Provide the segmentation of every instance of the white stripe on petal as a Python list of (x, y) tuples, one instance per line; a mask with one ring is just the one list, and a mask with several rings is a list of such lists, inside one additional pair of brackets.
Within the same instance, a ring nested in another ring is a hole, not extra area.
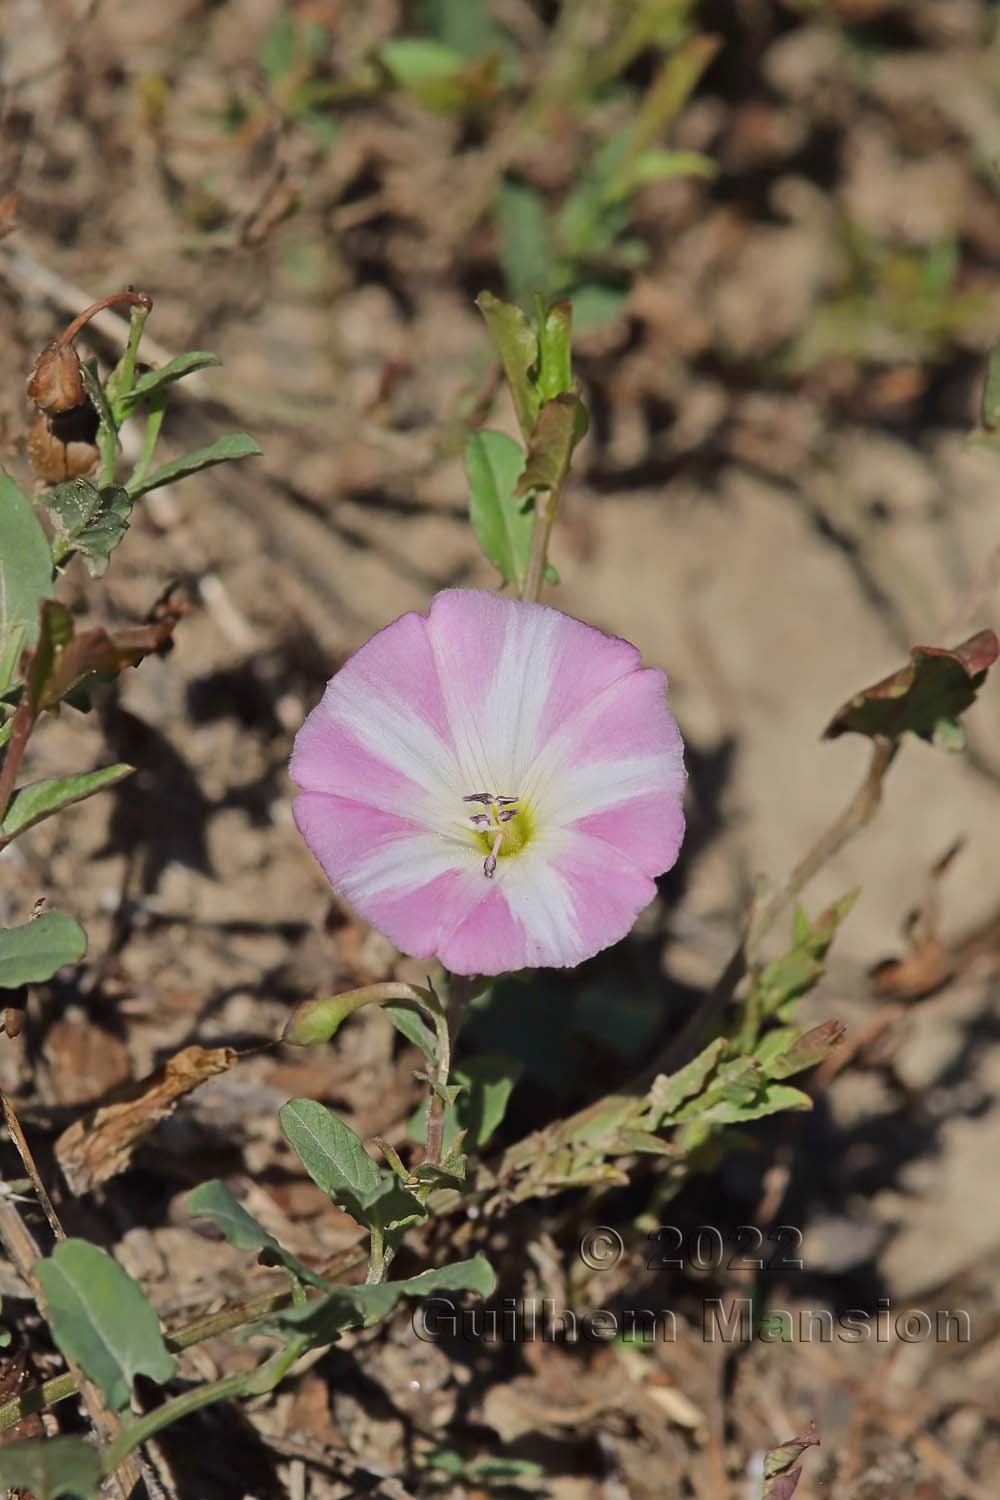
[(429, 633), (466, 792), (488, 791), (497, 794), (519, 794), (519, 783), (538, 752), (540, 725), (551, 682), (560, 617), (555, 611), (522, 605), (481, 592), (451, 591), (437, 597), (429, 621)]
[(500, 863), (497, 876), (512, 913), (524, 926), (531, 965), (568, 966), (578, 963), (585, 954), (586, 946), (581, 937), (575, 914), (571, 891), (552, 863), (553, 855), (563, 840), (557, 834), (538, 838), (520, 854)]
[(426, 792), (435, 806), (450, 807), (461, 794), (462, 780), (454, 754), (433, 727), (406, 703), (376, 694), (364, 687), (334, 678), (320, 708), (334, 723), (338, 723), (371, 755), (405, 776)]
[(475, 873), (482, 880), (482, 854), (469, 846), (443, 838), (435, 832), (426, 832), (389, 839), (375, 848), (356, 865), (343, 887), (345, 894), (359, 905), (376, 896), (409, 888), (416, 890), (440, 875), (452, 871)]

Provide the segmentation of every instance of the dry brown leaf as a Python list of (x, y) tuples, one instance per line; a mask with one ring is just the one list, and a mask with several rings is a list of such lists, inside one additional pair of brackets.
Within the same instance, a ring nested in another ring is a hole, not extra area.
[(151, 1075), (118, 1091), (118, 1097), (89, 1112), (60, 1135), (54, 1151), (71, 1190), (79, 1196), (126, 1169), (138, 1144), (161, 1121), (171, 1114), (180, 1098), (231, 1066), (237, 1054), (230, 1048), (207, 1049), (194, 1044), (182, 1050)]

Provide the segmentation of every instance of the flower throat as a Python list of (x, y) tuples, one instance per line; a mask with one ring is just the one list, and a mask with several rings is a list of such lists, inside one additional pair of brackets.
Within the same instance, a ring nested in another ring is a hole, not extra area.
[(485, 852), (483, 871), (486, 878), (490, 879), (494, 877), (499, 859), (519, 853), (531, 837), (532, 825), (527, 810), (518, 806), (520, 798), (480, 792), (463, 797), (463, 801), (480, 805), (483, 810), (471, 815), (469, 820), (479, 843)]

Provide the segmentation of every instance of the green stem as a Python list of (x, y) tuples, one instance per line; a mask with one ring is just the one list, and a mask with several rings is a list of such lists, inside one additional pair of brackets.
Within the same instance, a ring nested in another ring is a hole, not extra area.
[(440, 1163), (442, 1153), (445, 1113), (445, 1098), (440, 1090), (446, 1089), (451, 1066), (451, 1043), (448, 1018), (444, 1008), (436, 1007), (432, 1013), (436, 1030), (435, 1069), (436, 1088), (432, 1090), (428, 1110), (426, 1150), (425, 1160), (435, 1164)]
[(381, 1284), (385, 1279), (387, 1269), (386, 1250), (383, 1227), (372, 1223), (370, 1227), (370, 1241), (369, 1264), (365, 1280), (365, 1285)]
[(165, 410), (165, 400), (160, 396), (155, 399), (155, 404), (151, 403), (147, 418), (142, 451), (139, 459), (128, 481), (127, 487), (131, 490), (140, 483), (145, 476), (150, 466), (162, 424)]
[(112, 1475), (129, 1453), (167, 1426), (210, 1404), (223, 1400), (250, 1395), (260, 1395), (272, 1391), (308, 1346), (308, 1339), (300, 1336), (255, 1370), (226, 1377), (179, 1395), (123, 1429), (118, 1438), (105, 1449), (102, 1458), (102, 1471), (105, 1476)]
[[(294, 1299), (290, 1288), (269, 1293), (198, 1319), (166, 1336), (167, 1347), (174, 1353), (219, 1335), (250, 1324), (292, 1303)], [(26, 1416), (42, 1411), (77, 1393), (78, 1383), (73, 1372), (65, 1372), (25, 1392), (0, 1406), (0, 1432), (15, 1425)], [(335, 1264), (323, 1268), (323, 1275), (335, 1277), (362, 1263), (365, 1257), (362, 1251), (353, 1250), (338, 1257)]]
[(527, 601), (539, 602), (547, 564), (547, 556), (549, 541), (558, 511), (561, 488), (545, 491), (536, 496), (534, 518), (529, 556), (521, 598)]
[(109, 378), (107, 384), (108, 395), (117, 421), (121, 422), (126, 414), (122, 409), (123, 402), (131, 391), (134, 380), (138, 351), (144, 329), (151, 307), (140, 304), (132, 306), (130, 317), (130, 328), (126, 347), (117, 366)]

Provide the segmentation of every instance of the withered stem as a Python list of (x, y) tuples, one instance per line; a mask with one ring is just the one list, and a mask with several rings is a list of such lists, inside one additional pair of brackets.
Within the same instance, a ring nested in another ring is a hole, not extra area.
[(128, 291), (110, 295), (92, 304), (82, 312), (71, 322), (57, 341), (57, 347), (64, 347), (71, 342), (90, 319), (103, 310), (124, 303), (142, 308), (148, 313), (153, 307), (152, 299), (146, 294)]

